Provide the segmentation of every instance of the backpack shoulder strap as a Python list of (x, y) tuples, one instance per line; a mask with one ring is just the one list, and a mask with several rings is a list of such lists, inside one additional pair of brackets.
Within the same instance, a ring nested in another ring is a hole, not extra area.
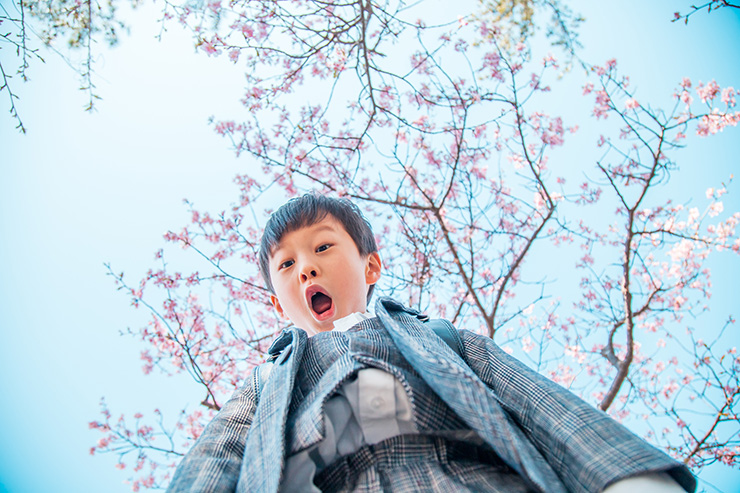
[(456, 328), (449, 321), (442, 319), (430, 319), (423, 322), (431, 329), (454, 351), (462, 358), (465, 359), (463, 342)]

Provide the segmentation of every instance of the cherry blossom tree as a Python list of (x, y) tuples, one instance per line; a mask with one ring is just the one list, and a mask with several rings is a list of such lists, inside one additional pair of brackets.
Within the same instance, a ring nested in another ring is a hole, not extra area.
[[(659, 106), (633, 90), (614, 59), (595, 65), (581, 59), (576, 33), (581, 19), (556, 0), (471, 1), (467, 13), (452, 19), (423, 2), (314, 0), (222, 2), (204, 4), (163, 2), (163, 22), (180, 24), (192, 32), (197, 48), (212, 56), (227, 56), (246, 77), (242, 117), (213, 120), (212, 127), (244, 160), (244, 172), (235, 178), (236, 200), (217, 214), (188, 203), (190, 223), (167, 232), (154, 264), (141, 281), (132, 281), (108, 266), (116, 285), (151, 321), (128, 333), (142, 342), (143, 372), (189, 373), (203, 398), (172, 417), (157, 411), (117, 417), (101, 400), (101, 418), (89, 424), (102, 435), (90, 453), (116, 453), (121, 469), (130, 470), (132, 489), (165, 487), (176, 464), (230, 394), (263, 359), (273, 336), (287, 324), (274, 313), (256, 267), (261, 228), (271, 210), (288, 198), (310, 190), (350, 198), (364, 210), (375, 229), (385, 269), (379, 292), (488, 336), (550, 378), (567, 387), (700, 472), (715, 461), (738, 468), (738, 359), (733, 343), (734, 317), (716, 325), (710, 307), (712, 258), (738, 264), (740, 212), (724, 211), (723, 198), (732, 191), (732, 176), (706, 192), (702, 204), (673, 199), (670, 186), (686, 144), (738, 125), (735, 88), (682, 79)], [(592, 112), (584, 120), (601, 135), (593, 141), (594, 160), (564, 151), (578, 124), (548, 110), (566, 83), (581, 85)], [(551, 44), (545, 51), (534, 40), (537, 26), (544, 25)], [(90, 48), (93, 31), (90, 15), (79, 42)], [(572, 268), (564, 274), (557, 259), (572, 259)], [(180, 248), (191, 262), (181, 261)]]
[(731, 2), (727, 0), (711, 0), (698, 6), (693, 4), (690, 7), (687, 13), (675, 12), (673, 22), (682, 20), (687, 24), (691, 16), (706, 9), (707, 14), (720, 9), (727, 8), (736, 9), (740, 9), (740, 4)]
[[(127, 29), (117, 15), (117, 10), (114, 0), (99, 2), (95, 0), (68, 0), (30, 1), (18, 0), (7, 7), (0, 5), (0, 48), (11, 48), (17, 54), (18, 64), (15, 71), (0, 61), (0, 94), (5, 93), (8, 99), (9, 112), (17, 124), (17, 129), (25, 133), (26, 129), (16, 104), (18, 97), (14, 89), (14, 76), (23, 82), (29, 81), (29, 69), (32, 62), (44, 62), (38, 45), (44, 45), (63, 57), (80, 76), (80, 88), (87, 96), (86, 111), (93, 110), (96, 100), (100, 98), (95, 89), (94, 69), (96, 45), (112, 46), (118, 43), (120, 31)], [(56, 48), (61, 41), (66, 47), (63, 52)], [(129, 2), (135, 7), (138, 2)]]

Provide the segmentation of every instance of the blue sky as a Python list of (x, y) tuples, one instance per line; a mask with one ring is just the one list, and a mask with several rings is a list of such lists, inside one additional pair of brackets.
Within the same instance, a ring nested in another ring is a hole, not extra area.
[[(139, 358), (140, 344), (118, 332), (143, 324), (145, 313), (133, 310), (105, 273), (104, 261), (138, 281), (152, 261), (154, 252), (162, 245), (163, 232), (183, 226), (189, 218), (181, 199), (186, 197), (203, 210), (219, 211), (237, 196), (232, 177), (250, 161), (236, 158), (206, 124), (211, 115), (227, 118), (238, 116), (243, 76), (228, 61), (194, 54), (189, 38), (174, 28), (158, 43), (154, 8), (146, 6), (131, 17), (132, 30), (115, 49), (103, 49), (98, 56), (98, 112), (84, 113), (85, 98), (76, 75), (55, 54), (45, 54), (47, 63), (31, 66), (31, 81), (14, 87), (21, 98), (18, 106), (29, 133), (20, 136), (5, 111), (0, 116), (0, 257), (2, 264), (0, 325), (4, 342), (0, 348), (0, 424), (0, 493), (45, 491), (124, 492), (126, 474), (114, 469), (114, 456), (91, 457), (87, 450), (100, 436), (86, 425), (98, 416), (98, 402), (103, 395), (114, 412), (150, 411), (155, 406), (175, 412), (186, 402), (199, 402), (185, 376), (173, 379), (141, 375)], [(609, 3), (577, 1), (573, 7), (588, 19), (582, 30), (585, 58), (596, 63), (615, 56), (644, 99), (668, 103), (671, 91), (683, 76), (740, 87), (740, 14), (729, 10), (693, 16), (688, 26), (670, 22), (673, 11), (687, 2), (629, 0)], [(715, 139), (698, 144), (688, 155), (679, 183), (702, 190), (738, 169), (739, 129), (731, 129)], [(737, 491), (736, 476), (711, 478), (721, 491)], [(8, 66), (13, 66), (12, 50), (2, 49), (0, 59)], [(739, 191), (725, 207), (740, 210)], [(731, 273), (739, 274), (736, 258)]]

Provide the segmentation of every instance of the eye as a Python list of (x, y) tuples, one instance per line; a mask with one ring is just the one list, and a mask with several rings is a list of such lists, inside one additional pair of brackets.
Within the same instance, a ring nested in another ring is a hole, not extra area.
[(317, 247), (316, 252), (318, 253), (323, 252), (329, 249), (332, 245), (330, 244), (324, 244)]
[(278, 266), (278, 270), (281, 270), (289, 267), (293, 265), (295, 261), (291, 260), (286, 260)]

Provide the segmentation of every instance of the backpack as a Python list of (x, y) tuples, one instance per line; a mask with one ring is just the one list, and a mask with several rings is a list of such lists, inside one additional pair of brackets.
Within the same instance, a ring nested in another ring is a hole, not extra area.
[[(457, 330), (449, 321), (442, 319), (436, 319), (432, 320), (422, 316), (420, 319), (456, 353), (464, 360), (464, 350), (462, 340)], [(253, 374), (253, 385), (257, 399), (258, 400), (271, 372), (273, 363), (279, 354), (279, 352), (270, 356), (266, 362), (255, 367)]]

